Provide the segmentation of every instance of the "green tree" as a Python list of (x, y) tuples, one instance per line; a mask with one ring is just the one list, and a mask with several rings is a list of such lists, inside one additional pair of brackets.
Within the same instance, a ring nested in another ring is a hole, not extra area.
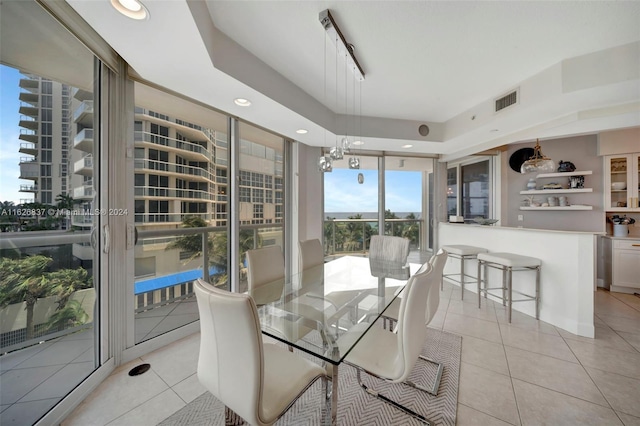
[(77, 326), (84, 324), (88, 321), (89, 317), (86, 311), (82, 307), (81, 303), (76, 300), (70, 300), (62, 309), (58, 310), (52, 315), (47, 323), (47, 331), (54, 332)]
[(51, 288), (51, 294), (57, 296), (58, 311), (63, 310), (68, 302), (71, 295), (78, 290), (92, 287), (92, 277), (90, 277), (85, 269), (81, 268), (75, 269), (61, 269), (57, 271), (51, 272), (47, 275)]
[(47, 270), (53, 259), (39, 255), (26, 257), (22, 259), (12, 259), (4, 258), (0, 260), (0, 307), (4, 307), (10, 304), (25, 302), (27, 315), (26, 322), (26, 336), (27, 340), (34, 338), (34, 324), (33, 319), (34, 307), (38, 299), (51, 295), (51, 287), (47, 275)]
[(400, 236), (402, 232), (401, 225), (399, 227), (397, 223), (387, 222), (386, 221), (390, 219), (399, 219), (399, 217), (394, 213), (390, 210), (388, 208), (385, 212), (385, 236), (386, 235)]
[(411, 219), (412, 221), (404, 223), (401, 232), (401, 236), (410, 240), (412, 244), (417, 246), (419, 243), (419, 238), (420, 228), (418, 222), (413, 221), (417, 218), (414, 213), (410, 213), (405, 219)]
[[(167, 246), (165, 250), (179, 249), (188, 253), (190, 253), (190, 257), (184, 262), (187, 263), (201, 256), (202, 254), (202, 234), (195, 234), (191, 235), (185, 235), (178, 238)], [(208, 225), (206, 221), (200, 217), (191, 215), (185, 217), (182, 222), (182, 228), (188, 228), (207, 227)], [(212, 239), (208, 237), (207, 241), (209, 252), (211, 252), (213, 245)]]

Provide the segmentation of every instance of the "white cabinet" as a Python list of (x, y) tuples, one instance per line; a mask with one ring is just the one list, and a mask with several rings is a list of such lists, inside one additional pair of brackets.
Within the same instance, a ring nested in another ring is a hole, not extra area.
[(611, 155), (605, 157), (605, 194), (604, 207), (607, 212), (640, 212), (639, 199), (640, 173), (640, 153), (631, 154)]
[[(556, 194), (572, 194), (589, 193), (593, 192), (593, 188), (571, 188), (569, 182), (565, 182), (563, 188), (555, 189), (542, 189), (526, 190), (520, 191), (520, 195), (531, 195), (529, 196)], [(594, 206), (588, 205), (578, 204), (572, 201), (572, 204), (567, 206), (539, 207), (530, 206), (524, 207), (520, 207), (520, 210), (553, 211), (562, 210), (592, 210)], [(592, 171), (575, 171), (573, 172), (545, 173), (536, 175), (536, 180), (548, 178), (552, 178), (558, 181), (558, 178), (569, 178), (573, 176), (579, 176), (592, 175)]]
[(635, 289), (640, 289), (640, 239), (614, 239), (612, 246), (612, 262), (611, 266), (612, 274), (611, 291), (618, 291), (630, 293)]

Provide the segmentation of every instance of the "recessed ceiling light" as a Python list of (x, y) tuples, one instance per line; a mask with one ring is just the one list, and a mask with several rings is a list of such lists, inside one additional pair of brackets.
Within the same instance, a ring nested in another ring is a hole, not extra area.
[(124, 15), (132, 19), (139, 20), (149, 19), (149, 12), (143, 4), (137, 0), (111, 0), (112, 6), (118, 11)]
[(308, 132), (308, 130), (304, 129), (300, 129), (296, 130), (296, 133), (301, 134), (307, 134)]
[(400, 147), (405, 148), (410, 148), (414, 146), (410, 144), (405, 144), (407, 145), (403, 145)]
[(364, 145), (364, 141), (358, 140), (357, 140), (353, 142), (353, 145), (360, 146), (360, 145)]
[(249, 99), (240, 98), (236, 98), (235, 100), (234, 98), (234, 103), (239, 106), (249, 106), (251, 105), (251, 101), (247, 100)]

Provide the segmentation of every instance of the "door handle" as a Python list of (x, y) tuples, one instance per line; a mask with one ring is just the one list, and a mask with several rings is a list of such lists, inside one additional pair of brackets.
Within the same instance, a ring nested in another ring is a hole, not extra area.
[(110, 229), (108, 224), (103, 226), (103, 251), (105, 254), (109, 253), (110, 245)]

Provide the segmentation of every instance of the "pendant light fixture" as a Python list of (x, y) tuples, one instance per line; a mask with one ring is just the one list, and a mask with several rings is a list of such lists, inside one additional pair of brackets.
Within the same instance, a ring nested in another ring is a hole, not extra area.
[[(319, 20), (321, 24), (326, 32), (324, 52), (324, 101), (327, 102), (326, 45), (327, 38), (333, 42), (336, 48), (336, 108), (338, 104), (338, 58), (344, 55), (344, 59), (346, 64), (345, 69), (345, 136), (338, 141), (337, 136), (335, 146), (330, 148), (328, 156), (322, 155), (318, 160), (318, 169), (322, 172), (332, 172), (332, 161), (344, 159), (344, 153), (349, 153), (352, 145), (348, 138), (347, 105), (347, 68), (351, 68), (355, 79), (360, 83), (364, 78), (364, 73), (354, 54), (354, 47), (346, 41), (343, 34), (338, 27), (333, 17), (328, 9), (319, 13)], [(359, 169), (361, 161), (357, 158), (349, 157), (349, 168), (355, 169)], [(326, 145), (326, 130), (325, 128), (325, 147)]]
[(534, 148), (534, 154), (527, 160), (522, 164), (521, 169), (522, 174), (538, 172), (538, 173), (543, 172), (549, 173), (555, 171), (555, 165), (554, 161), (547, 157), (542, 153), (541, 148), (539, 144), (539, 139), (537, 139), (536, 144)]

